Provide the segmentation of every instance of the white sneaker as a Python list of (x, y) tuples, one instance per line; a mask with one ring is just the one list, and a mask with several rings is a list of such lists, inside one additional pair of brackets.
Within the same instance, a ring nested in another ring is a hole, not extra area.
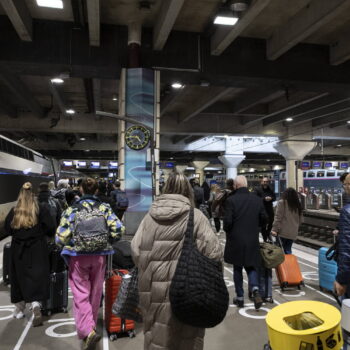
[(39, 302), (32, 302), (33, 317), (32, 319), (33, 327), (36, 327), (42, 325), (42, 321), (41, 306)]
[(26, 316), (24, 314), (25, 306), (25, 302), (23, 301), (20, 302), (15, 304), (15, 309), (13, 313), (13, 317), (17, 319), (20, 319)]

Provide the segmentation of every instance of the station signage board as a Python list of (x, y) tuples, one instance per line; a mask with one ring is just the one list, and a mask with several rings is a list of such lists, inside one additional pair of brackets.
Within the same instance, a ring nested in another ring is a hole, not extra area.
[(312, 166), (313, 169), (321, 169), (323, 166), (323, 162), (321, 161), (313, 161)]
[(73, 161), (63, 161), (63, 166), (65, 169), (72, 168), (73, 166)]
[(309, 161), (302, 161), (300, 164), (300, 169), (305, 170), (311, 169), (310, 168), (311, 166), (311, 162)]
[(346, 169), (349, 168), (349, 162), (340, 162), (340, 167), (338, 168), (342, 169)]
[(77, 163), (77, 167), (82, 168), (86, 168), (87, 164), (87, 162), (85, 161), (78, 161)]
[(324, 164), (324, 168), (328, 169), (326, 168), (332, 168), (333, 167), (332, 162), (325, 162)]
[(118, 162), (114, 161), (110, 161), (108, 167), (111, 169), (117, 169), (118, 167)]
[(96, 161), (91, 161), (90, 164), (90, 168), (97, 169), (101, 168), (100, 167), (100, 162)]

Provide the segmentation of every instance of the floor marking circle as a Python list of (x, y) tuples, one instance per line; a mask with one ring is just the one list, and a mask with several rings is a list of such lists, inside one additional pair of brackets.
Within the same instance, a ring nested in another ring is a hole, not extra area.
[(73, 321), (66, 321), (68, 322), (63, 322), (53, 325), (49, 327), (45, 330), (46, 335), (50, 336), (51, 337), (58, 337), (56, 338), (69, 337), (76, 336), (77, 334), (77, 332), (76, 331), (69, 333), (64, 334), (55, 332), (55, 330), (58, 326), (59, 327), (66, 325), (75, 325), (75, 322)]
[[(239, 312), (242, 316), (248, 317), (246, 318), (261, 319), (265, 319), (267, 315), (267, 314), (270, 310), (270, 309), (263, 307), (262, 307), (258, 310), (251, 306), (247, 307), (241, 308), (240, 307)], [(259, 315), (261, 316), (256, 315), (252, 315), (247, 313), (248, 310), (253, 310), (257, 312), (258, 312), (261, 310), (265, 311), (266, 313), (266, 315)]]
[(6, 308), (0, 308), (0, 312), (5, 311), (9, 311), (10, 313), (10, 315), (2, 317), (0, 317), (0, 321), (13, 318), (14, 307), (10, 308), (10, 307)]
[(275, 289), (275, 293), (276, 292), (285, 297), (291, 297), (296, 298), (300, 297), (305, 296), (305, 292), (303, 291), (298, 291), (298, 294), (284, 294), (286, 293), (279, 290), (280, 289)]

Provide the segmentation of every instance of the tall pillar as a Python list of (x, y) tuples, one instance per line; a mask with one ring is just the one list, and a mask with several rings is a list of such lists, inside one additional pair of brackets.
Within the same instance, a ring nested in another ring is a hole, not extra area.
[(128, 25), (128, 64), (129, 68), (137, 68), (141, 66), (140, 58), (141, 36), (142, 30), (142, 26), (140, 21), (136, 21), (131, 23)]
[(298, 170), (296, 164), (297, 161), (302, 161), (306, 155), (310, 153), (314, 149), (317, 144), (315, 141), (306, 141), (288, 140), (277, 143), (274, 147), (286, 160), (286, 175), (287, 187), (291, 187), (297, 190), (301, 187), (303, 187), (303, 179)]
[(204, 174), (204, 168), (210, 163), (207, 161), (192, 161), (193, 165), (195, 168), (195, 174), (199, 174), (199, 183), (201, 186), (203, 182), (205, 177)]
[(188, 166), (186, 165), (176, 165), (176, 171), (179, 173), (184, 173), (186, 169)]
[(226, 155), (219, 156), (218, 159), (225, 165), (226, 169), (226, 173), (227, 179), (230, 178), (234, 179), (237, 175), (237, 169), (239, 164), (245, 159), (245, 155), (237, 154), (224, 154)]

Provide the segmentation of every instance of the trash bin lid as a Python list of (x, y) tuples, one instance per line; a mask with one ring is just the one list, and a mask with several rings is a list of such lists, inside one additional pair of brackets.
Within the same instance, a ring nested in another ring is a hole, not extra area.
[[(305, 335), (319, 333), (326, 331), (335, 327), (340, 324), (341, 318), (341, 314), (338, 309), (333, 306), (326, 303), (315, 301), (304, 300), (300, 301), (294, 301), (281, 304), (272, 309), (267, 315), (266, 320), (268, 327), (280, 333), (294, 335)], [(284, 320), (287, 317), (300, 314), (306, 312), (311, 312), (324, 322), (316, 327), (303, 330), (296, 330), (289, 326)]]

